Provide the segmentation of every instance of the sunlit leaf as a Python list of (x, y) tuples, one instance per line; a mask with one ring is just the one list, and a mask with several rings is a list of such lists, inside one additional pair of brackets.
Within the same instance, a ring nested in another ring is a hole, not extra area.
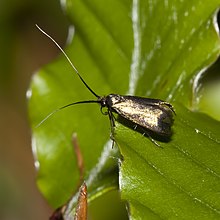
[[(107, 117), (103, 116), (95, 104), (84, 104), (65, 109), (53, 115), (40, 126), (34, 127), (52, 111), (71, 102), (96, 99), (85, 87), (71, 68), (63, 56), (45, 67), (34, 76), (31, 86), (32, 95), (29, 103), (30, 115), (33, 131), (33, 143), (35, 155), (39, 166), (38, 177), (38, 186), (51, 205), (56, 207), (66, 202), (74, 192), (78, 191), (79, 181), (79, 172), (71, 140), (73, 133), (77, 133), (79, 145), (83, 157), (85, 168), (85, 177), (90, 198), (95, 198), (105, 192), (117, 188), (118, 184), (118, 158), (120, 162), (119, 188), (122, 192), (122, 198), (129, 202), (130, 216), (134, 219), (142, 219), (146, 216), (153, 218), (187, 217), (188, 212), (192, 213), (189, 218), (197, 217), (214, 218), (219, 217), (220, 202), (216, 195), (219, 190), (219, 123), (201, 114), (188, 111), (185, 106), (192, 110), (197, 108), (198, 102), (199, 80), (209, 66), (219, 57), (220, 43), (217, 31), (216, 17), (219, 0), (214, 0), (209, 2), (199, 1), (150, 1), (134, 0), (134, 1), (68, 0), (66, 4), (67, 13), (75, 29), (75, 35), (65, 50), (85, 80), (98, 95), (113, 93), (147, 96), (158, 98), (173, 102), (177, 113), (173, 129), (173, 135), (169, 143), (159, 142), (162, 148), (158, 148), (146, 137), (136, 131), (126, 128), (125, 124), (117, 123), (115, 139), (119, 146), (121, 157), (117, 151), (117, 147), (113, 149), (109, 140), (110, 124)], [(175, 104), (177, 101), (183, 105)]]

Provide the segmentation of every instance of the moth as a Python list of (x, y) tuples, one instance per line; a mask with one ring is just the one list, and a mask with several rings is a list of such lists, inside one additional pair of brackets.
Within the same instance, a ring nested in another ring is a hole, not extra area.
[[(139, 126), (149, 132), (161, 136), (166, 137), (170, 137), (172, 133), (171, 129), (174, 119), (173, 117), (175, 113), (173, 106), (169, 103), (161, 100), (135, 96), (127, 96), (116, 94), (110, 94), (106, 96), (101, 96), (96, 94), (89, 86), (82, 77), (67, 55), (57, 42), (49, 35), (45, 32), (37, 25), (36, 26), (39, 30), (50, 39), (52, 40), (54, 44), (58, 47), (65, 57), (73, 69), (87, 89), (98, 99), (94, 100), (90, 100), (82, 101), (71, 103), (62, 107), (57, 109), (49, 114), (49, 115), (40, 122), (38, 126), (46, 120), (53, 114), (56, 112), (73, 105), (89, 103), (97, 103), (100, 105), (102, 113), (108, 116), (110, 121), (111, 127), (111, 137), (114, 141), (113, 135), (115, 124), (115, 118), (113, 113), (117, 114), (123, 118), (133, 123), (135, 128)], [(107, 112), (102, 112), (103, 108), (107, 108)]]

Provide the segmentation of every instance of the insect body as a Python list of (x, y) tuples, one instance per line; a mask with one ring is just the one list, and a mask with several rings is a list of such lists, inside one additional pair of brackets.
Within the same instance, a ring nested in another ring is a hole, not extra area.
[(168, 137), (171, 135), (171, 127), (173, 123), (173, 114), (175, 114), (174, 110), (171, 104), (161, 100), (134, 96), (124, 96), (116, 94), (112, 94), (105, 96), (100, 96), (95, 93), (88, 85), (81, 76), (69, 58), (63, 50), (55, 40), (36, 25), (39, 30), (48, 37), (52, 40), (65, 56), (72, 67), (82, 82), (87, 88), (98, 100), (90, 100), (82, 101), (71, 103), (62, 107), (57, 109), (47, 116), (38, 126), (48, 119), (51, 115), (60, 110), (73, 105), (87, 103), (96, 103), (100, 104), (101, 108), (107, 107), (107, 111), (106, 113), (109, 117), (111, 125), (111, 129), (112, 135), (115, 124), (115, 118), (113, 112), (135, 124), (141, 126), (141, 127), (158, 135)]
[[(162, 136), (171, 136), (171, 127), (173, 123), (173, 116), (174, 110), (172, 106), (168, 103), (158, 99), (154, 99), (132, 96), (123, 96), (116, 94), (110, 94), (110, 95), (100, 98), (100, 103), (102, 107), (108, 107), (108, 114), (110, 114), (110, 120), (114, 120), (112, 116), (112, 112), (116, 112), (117, 114), (138, 125)], [(112, 121), (112, 125), (114, 126), (114, 121)]]

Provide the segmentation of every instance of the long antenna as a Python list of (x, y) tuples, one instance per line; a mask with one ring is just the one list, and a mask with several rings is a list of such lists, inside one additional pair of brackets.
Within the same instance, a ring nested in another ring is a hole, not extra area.
[(70, 106), (76, 105), (76, 104), (91, 103), (100, 103), (100, 101), (96, 100), (88, 100), (84, 101), (81, 101), (67, 104), (67, 105), (61, 107), (56, 109), (49, 114), (38, 124), (37, 124), (35, 128), (37, 128), (41, 125), (49, 118), (54, 114), (59, 111)]
[(88, 85), (81, 76), (76, 68), (73, 64), (70, 59), (58, 43), (48, 34), (43, 30), (36, 24), (36, 27), (46, 36), (50, 39), (51, 39), (54, 44), (56, 45), (66, 58), (69, 63), (73, 69), (76, 73), (83, 83), (87, 88), (95, 97), (100, 98), (100, 96), (95, 93)]

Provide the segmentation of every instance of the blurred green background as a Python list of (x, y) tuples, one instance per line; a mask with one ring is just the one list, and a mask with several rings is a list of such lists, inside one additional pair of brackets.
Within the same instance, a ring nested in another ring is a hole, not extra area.
[(63, 46), (67, 36), (67, 27), (68, 23), (66, 17), (61, 9), (59, 0), (36, 1), (20, 0), (0, 0), (0, 101), (1, 105), (0, 110), (0, 220), (29, 219), (35, 220), (40, 219), (48, 219), (52, 211), (38, 190), (35, 181), (36, 175), (31, 146), (31, 132), (28, 123), (26, 94), (32, 74), (39, 68), (54, 58), (59, 52), (53, 44), (48, 43), (48, 40), (39, 32), (35, 26), (36, 23), (49, 33)]

